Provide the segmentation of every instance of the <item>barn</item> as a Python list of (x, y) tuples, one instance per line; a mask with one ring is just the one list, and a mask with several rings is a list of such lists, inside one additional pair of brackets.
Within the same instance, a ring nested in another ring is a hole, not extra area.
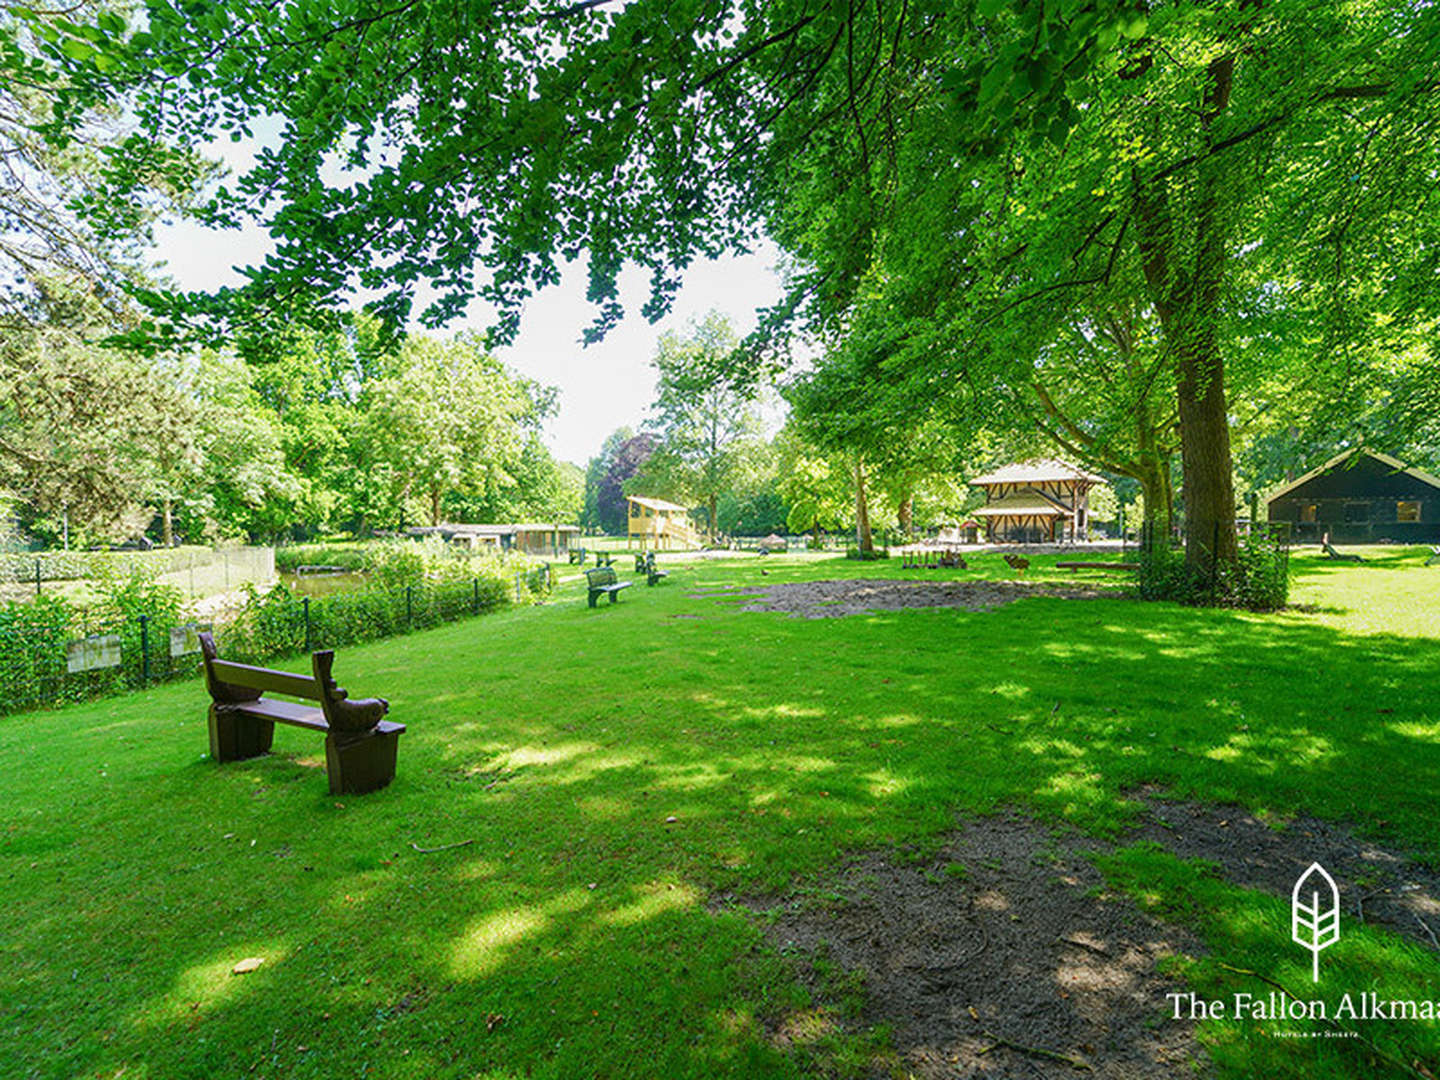
[(1440, 543), (1440, 479), (1383, 453), (1358, 447), (1336, 456), (1268, 497), (1269, 521), (1291, 523), (1294, 540), (1319, 543), (1327, 532), (1335, 543)]

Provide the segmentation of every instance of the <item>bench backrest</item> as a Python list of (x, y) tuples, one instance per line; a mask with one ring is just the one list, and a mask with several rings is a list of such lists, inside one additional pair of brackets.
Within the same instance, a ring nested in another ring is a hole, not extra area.
[(343, 733), (364, 733), (373, 728), (388, 712), (388, 703), (383, 699), (348, 700), (348, 692), (336, 685), (331, 672), (334, 658), (332, 649), (312, 652), (312, 677), (227, 661), (220, 659), (211, 633), (202, 631), (199, 635), (207, 687), (214, 701), (222, 705), (237, 705), (258, 700), (264, 692), (318, 701), (331, 729)]
[(233, 704), (257, 700), (264, 691), (319, 701), (323, 698), (322, 687), (316, 678), (221, 660), (210, 631), (201, 631), (198, 636), (204, 665), (207, 687), (216, 703)]
[(613, 566), (603, 566), (586, 571), (587, 580), (589, 588), (596, 588), (617, 584), (617, 576)]

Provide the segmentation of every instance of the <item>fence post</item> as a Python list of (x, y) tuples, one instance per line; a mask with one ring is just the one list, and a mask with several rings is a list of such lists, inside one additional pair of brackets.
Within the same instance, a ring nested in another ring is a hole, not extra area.
[(480, 608), (479, 583), (478, 578), (474, 578), (472, 582), (473, 587), (472, 614), (478, 615)]
[(149, 650), (148, 641), (148, 625), (151, 617), (143, 614), (139, 616), (140, 630), (142, 686), (148, 684), (150, 677)]
[(38, 558), (35, 563), (35, 577), (36, 593), (37, 597), (41, 595), (41, 562)]
[(304, 624), (304, 650), (307, 654), (311, 651), (312, 639), (312, 633), (310, 609), (310, 597), (303, 597), (302, 601)]
[(521, 603), (521, 572), (517, 571), (515, 575), (516, 602), (517, 604)]
[(413, 627), (413, 585), (406, 585), (406, 599), (407, 627)]

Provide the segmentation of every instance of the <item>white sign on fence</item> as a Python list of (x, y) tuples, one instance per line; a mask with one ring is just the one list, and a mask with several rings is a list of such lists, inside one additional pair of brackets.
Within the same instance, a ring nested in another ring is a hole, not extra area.
[(107, 634), (103, 635), (92, 635), (66, 644), (67, 672), (74, 673), (119, 666), (121, 662), (119, 634)]
[(169, 633), (169, 651), (172, 658), (200, 652), (198, 637), (199, 632), (210, 629), (209, 624), (186, 624), (179, 626), (172, 627)]

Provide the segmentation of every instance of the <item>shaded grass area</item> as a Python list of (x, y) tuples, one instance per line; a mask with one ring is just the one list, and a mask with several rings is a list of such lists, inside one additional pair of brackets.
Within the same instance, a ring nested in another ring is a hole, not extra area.
[[(357, 695), (383, 694), (406, 725), (396, 783), (369, 798), (327, 798), (321, 741), (295, 728), (278, 731), (276, 756), (219, 767), (205, 760), (205, 695), (198, 681), (0, 723), (4, 823), (0, 851), (8, 912), (0, 936), (0, 1074), (20, 1076), (485, 1076), (783, 1076), (883, 1062), (877, 1041), (784, 1052), (766, 1039), (764, 1026), (812, 1004), (746, 919), (711, 915), (704, 902), (714, 889), (779, 890), (821, 872), (846, 852), (886, 845), (920, 857), (965, 813), (1013, 802), (1096, 833), (1112, 833), (1142, 810), (1125, 792), (1156, 783), (1184, 798), (1239, 802), (1274, 819), (1301, 812), (1351, 821), (1383, 842), (1440, 862), (1434, 798), (1440, 706), (1431, 692), (1440, 671), (1440, 575), (1407, 552), (1380, 549), (1363, 567), (1296, 557), (1297, 596), (1314, 609), (1267, 616), (1110, 600), (1030, 600), (982, 613), (930, 609), (815, 621), (739, 611), (737, 600), (693, 598), (696, 591), (842, 576), (926, 580), (1014, 576), (997, 555), (975, 557), (967, 574), (795, 556), (677, 563), (668, 582), (589, 611), (576, 583), (546, 607), (517, 610), (340, 652), (336, 677)], [(1222, 883), (1188, 892), (1182, 918), (1207, 927), (1242, 894)], [(1279, 1047), (1263, 1075), (1301, 1075), (1308, 1050)], [(1366, 1060), (1339, 1045), (1335, 1075), (1368, 1076)], [(1434, 955), (1416, 955), (1419, 974), (1440, 984)], [(1255, 934), (1284, 949), (1285, 919)], [(1037, 557), (1029, 576), (1072, 580)], [(1256, 1047), (1242, 1045), (1228, 1066), (1241, 1076)], [(265, 959), (249, 976), (229, 973), (246, 956)], [(473, 844), (428, 855), (413, 850), (466, 840)], [(1184, 891), (1167, 870), (1161, 892)]]

